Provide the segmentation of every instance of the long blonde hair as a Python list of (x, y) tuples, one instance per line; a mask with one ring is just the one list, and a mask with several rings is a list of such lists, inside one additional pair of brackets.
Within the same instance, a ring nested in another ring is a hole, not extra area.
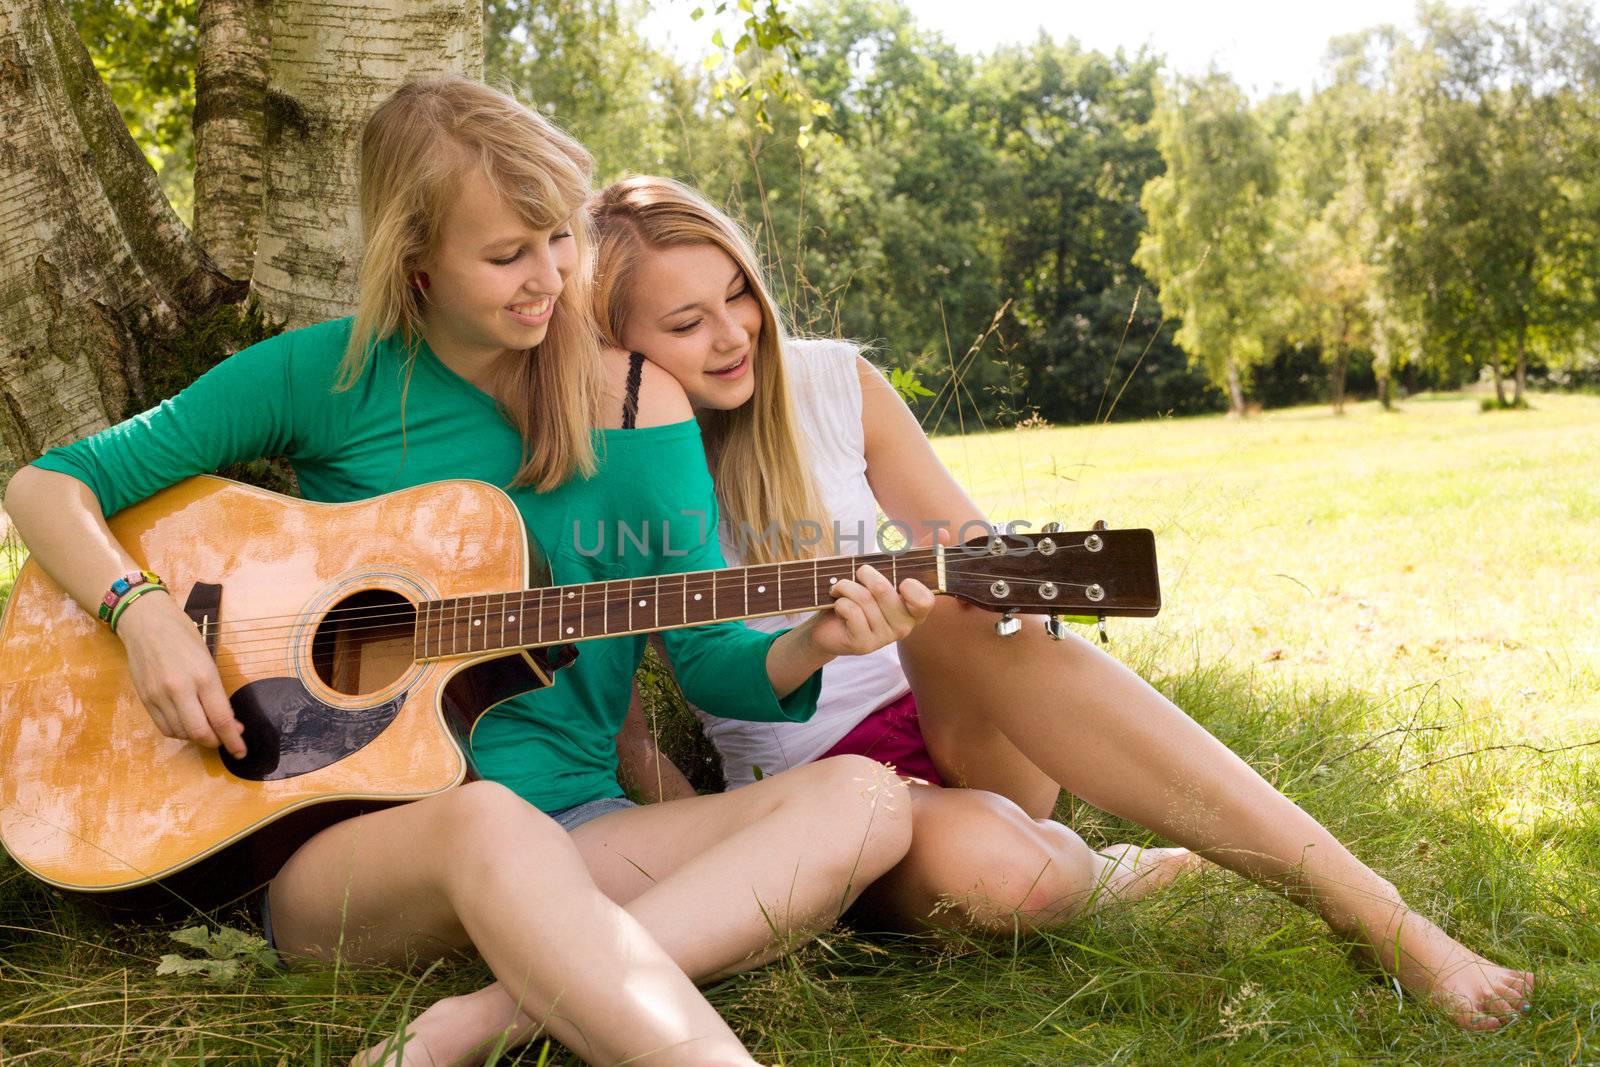
[(592, 199), (589, 208), (598, 241), (594, 297), (598, 325), (609, 343), (619, 348), (630, 312), (629, 298), (646, 251), (693, 245), (713, 245), (729, 255), (743, 274), (761, 310), (761, 332), (754, 356), (755, 389), (751, 401), (733, 410), (702, 411), (699, 415), (720, 508), (747, 563), (764, 563), (815, 556), (826, 537), (805, 537), (806, 524), (819, 524), (821, 534), (828, 522), (795, 426), (782, 353), (784, 331), (750, 242), (738, 224), (689, 187), (666, 177), (634, 176), (611, 184)]
[(359, 185), (363, 240), (357, 311), (336, 388), (349, 389), (363, 372), (377, 343), (398, 333), (413, 360), (422, 335), (423, 295), (411, 282), (421, 260), (436, 246), (443, 221), (463, 177), (476, 167), (531, 229), (547, 230), (571, 221), (579, 264), (561, 290), (544, 340), (532, 350), (507, 353), (492, 370), (490, 391), (523, 440), (522, 464), (511, 484), (550, 490), (577, 474), (592, 475), (596, 466), (592, 430), (602, 406), (602, 385), (598, 340), (592, 312), (590, 239), (582, 206), (591, 189), (592, 160), (586, 149), (543, 117), (508, 96), (478, 82), (451, 76), (408, 82), (380, 104), (364, 126), (359, 157)]

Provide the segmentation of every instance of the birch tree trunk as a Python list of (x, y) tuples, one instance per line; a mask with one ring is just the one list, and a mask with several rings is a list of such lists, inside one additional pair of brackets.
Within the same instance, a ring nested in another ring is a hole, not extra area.
[(198, 0), (196, 103), (193, 124), (195, 143), (195, 235), (200, 244), (226, 273), (237, 279), (251, 278), (262, 201), (271, 29), (270, 0)]
[(1225, 370), (1225, 378), (1230, 404), (1230, 409), (1233, 414), (1241, 416), (1246, 414), (1244, 394), (1241, 376), (1236, 361), (1230, 356), (1227, 362)]
[(1523, 406), (1526, 381), (1527, 364), (1526, 327), (1519, 332), (1517, 341), (1514, 377), (1514, 389), (1512, 402), (1513, 406), (1519, 407)]
[(359, 248), (356, 154), (363, 121), (385, 96), (409, 79), (448, 73), (483, 76), (482, 0), (274, 0), (265, 205), (257, 240), (253, 286), (267, 313), (293, 327), (349, 314), (355, 303)]
[(242, 296), (243, 288), (219, 272), (172, 211), (85, 51), (61, 0), (0, 0), (0, 97), (5, 106), (4, 140), (0, 144), (0, 436), (12, 460), (26, 463), (46, 449), (98, 430), (146, 402), (140, 371), (143, 353), (192, 318)]

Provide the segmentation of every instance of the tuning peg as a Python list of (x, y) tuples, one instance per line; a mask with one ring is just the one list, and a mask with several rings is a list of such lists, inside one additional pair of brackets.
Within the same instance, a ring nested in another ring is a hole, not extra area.
[(1104, 645), (1109, 644), (1105, 615), (1100, 615), (1097, 619), (1097, 630), (1100, 642)]
[(1048, 635), (1054, 640), (1064, 640), (1068, 632), (1065, 619), (1053, 616), (1046, 619), (1045, 628)]
[(995, 632), (1002, 637), (1007, 637), (1019, 632), (1022, 623), (1008, 610), (1000, 620), (995, 623)]
[(1062, 531), (1063, 527), (1061, 523), (1057, 521), (1052, 521), (1046, 523), (1041, 529), (1041, 533), (1057, 533)]
[(1098, 519), (1092, 525), (1092, 529), (1098, 531), (1103, 531), (1109, 528), (1106, 520)]

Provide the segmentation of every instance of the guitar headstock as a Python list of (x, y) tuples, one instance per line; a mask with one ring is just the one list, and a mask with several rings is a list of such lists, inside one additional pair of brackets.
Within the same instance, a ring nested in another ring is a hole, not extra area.
[(1147, 529), (1098, 529), (1080, 532), (1048, 530), (1030, 533), (996, 533), (991, 537), (980, 537), (945, 549), (944, 584), (947, 593), (992, 611), (1058, 615), (1154, 617), (1161, 605), (1153, 532)]

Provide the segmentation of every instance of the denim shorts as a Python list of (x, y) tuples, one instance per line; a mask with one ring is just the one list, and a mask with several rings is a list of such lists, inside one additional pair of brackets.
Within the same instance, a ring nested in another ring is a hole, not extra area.
[(565, 830), (570, 833), (585, 823), (601, 816), (615, 812), (635, 808), (636, 804), (624, 797), (607, 797), (564, 808), (555, 809), (545, 813), (552, 818)]

